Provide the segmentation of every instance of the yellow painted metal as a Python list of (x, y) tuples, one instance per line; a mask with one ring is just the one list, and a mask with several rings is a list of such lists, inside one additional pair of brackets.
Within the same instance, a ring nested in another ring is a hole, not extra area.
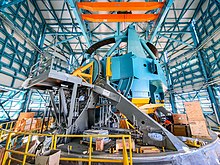
[[(123, 135), (125, 138), (129, 138), (130, 135), (119, 134), (115, 135), (104, 135), (98, 134), (84, 135), (73, 135), (67, 134), (69, 135), (63, 134), (58, 134), (54, 136), (61, 137), (68, 137), (72, 138), (70, 137), (75, 138), (81, 138), (85, 137), (90, 138), (90, 136), (93, 138), (98, 138), (101, 137), (99, 138), (103, 137), (116, 138), (122, 138)], [(48, 135), (50, 135), (49, 133)]]
[(124, 136), (122, 137), (123, 147), (123, 165), (129, 165), (128, 156), (127, 151), (126, 144)]
[[(84, 81), (89, 83), (92, 84), (93, 76), (93, 69), (94, 65), (93, 67), (94, 62), (92, 62), (84, 66), (82, 66), (75, 70), (72, 74), (74, 76), (76, 76), (82, 78), (83, 80)], [(89, 70), (89, 73), (83, 73), (88, 70)]]
[(7, 142), (6, 140), (5, 152), (3, 158), (2, 165), (5, 165), (8, 157), (7, 149), (8, 151), (11, 140), (12, 133), (10, 132), (8, 135)]
[(0, 142), (6, 140), (8, 135), (8, 132), (13, 130), (13, 126), (14, 126), (16, 121), (10, 121), (12, 122), (1, 123), (0, 126)]
[(8, 164), (9, 165), (11, 165), (11, 159), (9, 159)]
[(121, 119), (119, 124), (120, 128), (127, 129), (129, 129), (129, 123), (125, 115), (122, 114), (121, 117)]
[(55, 135), (54, 138), (54, 146), (53, 144), (54, 147), (52, 148), (56, 149), (57, 145), (56, 147), (57, 141), (57, 135)]
[(31, 135), (28, 135), (28, 141), (27, 141), (25, 149), (25, 153), (23, 159), (22, 165), (25, 165), (28, 151), (31, 138)]
[(137, 133), (141, 134), (141, 132), (136, 129), (127, 119), (125, 115), (122, 114), (122, 118), (124, 118), (120, 121), (120, 125), (119, 123), (120, 128), (127, 129), (134, 129)]
[(109, 80), (109, 79), (112, 75), (111, 68), (111, 57), (107, 57), (106, 64), (106, 79)]
[[(122, 163), (127, 164), (130, 162), (132, 162), (132, 150), (130, 150), (130, 154), (129, 156), (130, 158), (128, 160), (128, 154), (126, 148), (126, 146), (123, 146), (123, 159), (116, 159), (118, 160), (112, 159), (93, 159), (92, 156), (93, 149), (92, 146), (92, 139), (95, 138), (105, 137), (114, 138), (121, 138), (125, 139), (125, 138), (129, 139), (129, 145), (131, 149), (132, 147), (131, 140), (131, 136), (129, 135), (96, 135), (98, 134), (92, 135), (61, 135), (41, 134), (33, 133), (21, 132), (9, 132), (8, 138), (6, 143), (5, 152), (2, 165), (6, 165), (7, 158), (10, 162), (10, 160), (16, 161), (21, 163), (22, 162), (22, 165), (24, 165), (26, 161), (27, 156), (35, 157), (37, 155), (28, 153), (28, 148), (31, 141), (31, 137), (34, 136), (47, 136), (52, 137), (51, 149), (56, 149), (57, 147), (56, 142), (57, 144), (57, 139), (58, 137), (69, 138), (79, 138), (86, 137), (90, 139), (89, 144), (89, 157), (87, 158), (77, 158), (61, 157), (60, 160), (69, 161), (77, 161), (88, 162), (88, 164), (91, 164), (93, 162), (97, 162), (116, 163)], [(20, 151), (15, 151), (11, 149), (9, 149), (11, 143), (10, 143), (12, 136), (21, 136), (19, 135), (28, 136), (28, 140), (26, 144), (25, 150), (24, 152)], [(24, 156), (22, 161), (21, 160), (17, 160), (14, 158), (8, 158), (8, 153), (13, 153)], [(125, 145), (125, 141), (124, 140), (123, 145)]]
[(89, 149), (89, 165), (91, 165), (92, 155), (92, 137), (90, 136), (89, 140), (90, 138)]
[(149, 104), (150, 100), (149, 98), (132, 98), (132, 100), (131, 100), (133, 104), (134, 104), (138, 107), (142, 106), (146, 104)]
[[(12, 158), (9, 159), (17, 162), (22, 163), (22, 161), (18, 159), (10, 157)], [(9, 164), (10, 164), (10, 163), (9, 162)]]
[(52, 140), (50, 149), (52, 150), (54, 145), (55, 140), (55, 136), (52, 136)]
[[(19, 155), (23, 155), (23, 160), (21, 161), (22, 160), (17, 160), (17, 162), (21, 162), (22, 165), (26, 164), (26, 160), (27, 156), (31, 156), (34, 157), (37, 155), (28, 153), (29, 146), (31, 139), (32, 136), (48, 136), (52, 137), (53, 140), (54, 135), (48, 134), (40, 134), (24, 132), (8, 132), (8, 136), (5, 148), (5, 151), (3, 159), (2, 165), (6, 165), (7, 158), (10, 162), (12, 160), (16, 161), (16, 159), (14, 158), (8, 157), (8, 153), (14, 153)], [(11, 143), (10, 144), (12, 137), (12, 136), (16, 138), (19, 136), (28, 136), (28, 140), (25, 147), (25, 151), (24, 152), (18, 151), (16, 151), (8, 148), (12, 148)], [(53, 147), (52, 145), (51, 148)]]
[[(88, 159), (84, 158), (67, 158), (61, 157), (60, 160), (69, 161), (80, 161), (89, 162), (89, 164), (93, 162), (101, 162), (116, 163), (120, 163), (124, 162), (124, 157), (123, 160), (103, 159), (93, 159), (92, 156), (93, 149), (92, 148), (92, 139), (95, 138), (107, 137), (112, 138), (123, 138), (121, 137), (128, 138), (132, 136), (128, 135), (99, 135), (95, 134), (93, 135), (55, 135), (54, 148), (55, 150), (56, 148), (56, 141), (57, 137), (62, 137), (75, 138), (79, 138), (86, 137), (90, 139), (89, 144), (89, 157)], [(132, 162), (132, 158), (131, 156), (130, 159)], [(127, 156), (126, 155), (125, 153), (124, 154), (123, 156)], [(128, 144), (131, 145), (132, 145), (132, 144)], [(125, 151), (123, 150), (124, 153)], [(130, 143), (130, 141), (128, 142)], [(132, 154), (130, 155), (132, 156)]]
[(156, 109), (159, 107), (164, 107), (164, 104), (146, 104), (144, 105), (139, 107), (140, 110), (148, 114), (152, 114), (155, 113)]
[(130, 157), (129, 155), (130, 159), (130, 164), (132, 165), (133, 163), (132, 158), (131, 160), (132, 156), (132, 143), (131, 136), (129, 136), (129, 151)]
[(185, 141), (185, 145), (186, 144), (190, 146), (200, 148), (203, 144), (205, 142), (202, 142), (198, 140), (192, 140), (188, 139)]
[(19, 151), (11, 150), (6, 150), (9, 152), (14, 153), (20, 155), (24, 155), (33, 157), (37, 156), (35, 154), (31, 154), (27, 152), (27, 153)]

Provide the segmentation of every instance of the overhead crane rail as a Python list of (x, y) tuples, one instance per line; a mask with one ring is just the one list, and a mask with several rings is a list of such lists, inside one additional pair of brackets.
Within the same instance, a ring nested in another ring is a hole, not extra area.
[(85, 20), (93, 22), (146, 22), (154, 20), (158, 18), (158, 14), (82, 14), (82, 19)]
[(161, 10), (164, 5), (164, 2), (78, 2), (77, 5), (79, 9), (81, 9), (91, 11), (115, 11), (118, 13), (116, 14), (81, 14), (82, 19), (85, 20), (93, 22), (148, 22), (154, 20), (158, 18), (159, 14), (132, 14), (132, 11), (141, 11), (158, 10), (156, 9)]
[(138, 11), (143, 10), (143, 11), (152, 10), (159, 8), (162, 8), (164, 4), (163, 2), (78, 2), (77, 4), (78, 8), (87, 10), (92, 11), (136, 11), (134, 10)]

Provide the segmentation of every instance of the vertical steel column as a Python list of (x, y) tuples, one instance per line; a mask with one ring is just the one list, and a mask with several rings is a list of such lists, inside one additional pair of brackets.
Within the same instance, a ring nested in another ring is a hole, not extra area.
[(72, 91), (71, 100), (69, 112), (69, 115), (67, 121), (68, 119), (68, 127), (67, 134), (68, 134), (72, 133), (70, 132), (72, 129), (72, 127), (71, 127), (73, 123), (72, 123), (74, 115), (74, 111), (75, 105), (76, 96), (77, 92), (78, 84), (75, 83), (73, 86)]
[[(214, 94), (214, 90), (212, 86), (210, 85), (207, 86), (207, 91), (209, 95), (210, 101), (211, 101), (213, 110), (215, 113), (218, 125), (219, 123), (220, 125), (219, 117), (220, 119), (220, 112), (218, 104)], [(193, 41), (195, 45), (196, 48), (200, 42), (194, 25), (195, 24), (194, 19), (191, 23), (190, 27), (192, 35)], [(202, 72), (204, 76), (206, 82), (208, 82), (209, 78), (208, 80), (208, 74), (202, 57), (200, 51), (197, 52), (197, 53), (200, 65), (202, 69)]]
[(173, 83), (172, 79), (170, 75), (170, 71), (169, 67), (167, 63), (168, 63), (167, 54), (165, 51), (163, 54), (164, 60), (164, 64), (166, 75), (168, 82), (167, 80), (168, 86), (168, 88), (170, 96), (170, 102), (172, 107), (172, 111), (173, 113), (177, 113), (177, 109), (176, 106), (174, 93), (172, 92), (173, 88)]

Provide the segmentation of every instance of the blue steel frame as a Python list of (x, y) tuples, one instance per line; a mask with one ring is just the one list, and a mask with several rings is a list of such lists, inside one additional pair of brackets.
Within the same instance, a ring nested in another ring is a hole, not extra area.
[(26, 105), (25, 104), (29, 94), (29, 90), (20, 90), (20, 84), (28, 77), (31, 66), (36, 62), (37, 58), (37, 51), (32, 49), (33, 44), (37, 47), (38, 42), (40, 37), (40, 33), (42, 30), (42, 20), (37, 18), (37, 10), (33, 8), (31, 12), (30, 7), (31, 3), (23, 0), (8, 1), (4, 0), (0, 6), (0, 61), (1, 65), (0, 66), (1, 86), (7, 86), (8, 92), (1, 93), (0, 100), (0, 121), (7, 120), (11, 120), (16, 119), (20, 111), (24, 110)]
[[(0, 120), (12, 118), (22, 110), (32, 110), (40, 112), (48, 101), (48, 95), (40, 91), (33, 91), (21, 90), (14, 99), (10, 98), (18, 89), (20, 84), (29, 74), (30, 68), (39, 58), (45, 54), (55, 54), (64, 61), (59, 63), (61, 69), (69, 67), (65, 71), (70, 72), (79, 66), (81, 63), (83, 52), (89, 45), (104, 38), (124, 32), (128, 24), (118, 23), (94, 23), (83, 21), (80, 16), (81, 13), (88, 13), (88, 11), (78, 10), (76, 4), (77, 0), (3, 0), (0, 4), (0, 8), (1, 12), (0, 16), (0, 75), (7, 79), (7, 82), (1, 82), (2, 85), (11, 88), (9, 92), (1, 94), (0, 102), (10, 99), (0, 106), (3, 114)], [(141, 23), (131, 23), (136, 25), (141, 37), (148, 39), (157, 47), (160, 53), (159, 59), (165, 71), (168, 83), (168, 90), (166, 104), (167, 108), (171, 109), (175, 112), (184, 113), (184, 109), (183, 102), (188, 101), (199, 100), (202, 106), (204, 113), (212, 119), (214, 114), (217, 116), (216, 124), (220, 115), (220, 92), (219, 79), (220, 75), (219, 34), (219, 28), (220, 8), (219, 1), (215, 0), (202, 0), (198, 1), (190, 0), (179, 1), (167, 0), (165, 6), (161, 12), (157, 22)], [(108, 45), (98, 50), (96, 53), (101, 55), (108, 50), (112, 46)], [(15, 27), (23, 33), (23, 43), (20, 43), (20, 37), (18, 37)], [(14, 105), (18, 109), (14, 116), (10, 110)], [(11, 29), (8, 27), (7, 20), (14, 24)], [(123, 48), (119, 48), (117, 52), (123, 52)], [(58, 9), (55, 3), (61, 3)], [(99, 0), (91, 0), (95, 2)], [(106, 31), (101, 30), (106, 28)], [(5, 113), (10, 113), (9, 116)], [(68, 12), (68, 19), (66, 16)]]
[[(208, 116), (208, 120), (211, 121), (210, 118), (215, 121), (216, 124), (219, 125), (220, 109), (219, 95), (220, 69), (220, 64), (219, 47), (220, 41), (219, 37), (220, 29), (219, 30), (220, 6), (219, 1), (213, 0), (209, 0), (205, 1), (199, 1), (196, 9), (192, 4), (196, 1), (186, 1), (178, 16), (177, 15), (178, 10), (174, 3), (169, 11), (174, 13), (175, 21), (170, 21), (169, 14), (166, 18), (166, 21), (164, 21), (157, 35), (154, 39), (154, 44), (166, 44), (161, 49), (162, 55), (160, 59), (164, 66), (169, 84), (169, 91), (167, 95), (168, 101), (168, 108), (172, 107), (173, 113), (179, 112), (184, 113), (184, 109), (183, 102), (188, 101), (193, 101), (197, 100), (200, 101), (204, 114)], [(183, 17), (187, 10), (195, 10), (193, 16), (189, 18)], [(163, 42), (165, 37), (168, 42)]]

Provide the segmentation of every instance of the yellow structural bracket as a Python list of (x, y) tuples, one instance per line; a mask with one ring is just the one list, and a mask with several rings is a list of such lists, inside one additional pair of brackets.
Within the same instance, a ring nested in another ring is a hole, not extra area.
[(146, 104), (144, 105), (139, 107), (139, 109), (143, 112), (148, 113), (146, 114), (151, 114), (155, 113), (155, 112), (158, 107), (164, 107), (164, 104)]
[(134, 104), (138, 107), (142, 106), (146, 104), (149, 104), (150, 100), (149, 98), (132, 98), (132, 100), (131, 100), (133, 104)]
[[(74, 76), (76, 76), (82, 78), (84, 82), (88, 82), (88, 83), (92, 84), (93, 76), (93, 72), (94, 62), (92, 62), (84, 66), (82, 66), (75, 70), (72, 74)], [(85, 73), (85, 70), (86, 72), (89, 68), (89, 73)]]
[(111, 68), (111, 57), (107, 57), (106, 62), (106, 79), (109, 80), (109, 79), (112, 75)]

